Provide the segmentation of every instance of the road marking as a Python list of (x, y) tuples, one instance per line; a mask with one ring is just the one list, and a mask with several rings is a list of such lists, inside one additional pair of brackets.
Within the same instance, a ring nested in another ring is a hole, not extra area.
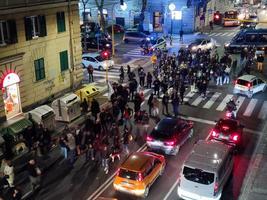
[(195, 94), (196, 93), (191, 91), (189, 92), (185, 95), (184, 100), (186, 102), (188, 102), (190, 98), (192, 98)]
[[(89, 200), (94, 200), (98, 198), (103, 192), (107, 187), (108, 186), (112, 183), (112, 180), (116, 174), (116, 172), (114, 172), (103, 184), (99, 187), (98, 188), (92, 195), (89, 195), (91, 196), (86, 199)], [(147, 147), (146, 148), (146, 143), (142, 145), (136, 152), (140, 152), (145, 150)]]
[(236, 102), (237, 102), (236, 105), (237, 105), (236, 108), (237, 108), (236, 113), (237, 113), (245, 99), (245, 97), (239, 96)]
[(258, 116), (258, 118), (262, 119), (266, 119), (267, 111), (267, 101), (264, 101), (264, 102), (261, 108), (260, 112)]
[(208, 34), (211, 36), (215, 35), (217, 33), (210, 33), (212, 34)]
[(221, 94), (222, 93), (215, 92), (210, 99), (203, 107), (204, 108), (208, 109), (215, 103), (217, 99)]
[(180, 175), (175, 182), (166, 195), (163, 200), (167, 200), (170, 195), (172, 192), (176, 187), (177, 186), (180, 179)]
[(229, 33), (227, 32), (223, 33), (222, 32), (221, 36), (225, 36)]
[[(194, 101), (194, 102), (190, 105), (197, 106), (204, 100), (205, 100), (204, 96), (203, 98), (202, 95), (199, 95)], [(205, 93), (207, 94), (210, 92), (208, 91)]]
[(258, 100), (256, 99), (251, 99), (244, 113), (242, 114), (245, 116), (249, 116), (247, 117), (251, 116), (252, 113), (256, 105)]
[(221, 104), (215, 109), (219, 111), (223, 111), (225, 109), (227, 102), (229, 102), (232, 97), (233, 99), (233, 95), (229, 94), (227, 95), (226, 96), (221, 103)]

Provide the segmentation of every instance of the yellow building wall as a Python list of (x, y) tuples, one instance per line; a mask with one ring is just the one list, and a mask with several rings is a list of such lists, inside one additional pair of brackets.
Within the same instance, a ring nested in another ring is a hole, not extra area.
[[(80, 40), (79, 14), (78, 5), (71, 5), (71, 22), (69, 23), (68, 6), (54, 8), (44, 9), (29, 12), (19, 13), (1, 16), (0, 14), (1, 19), (12, 19), (16, 20), (18, 43), (0, 48), (0, 59), (6, 57), (24, 52), (23, 59), (21, 62), (16, 62), (17, 67), (15, 70), (20, 78), (20, 93), (22, 108), (33, 104), (37, 102), (48, 98), (53, 94), (59, 93), (61, 91), (71, 87), (71, 70), (74, 75), (74, 85), (79, 85), (83, 77), (82, 69), (80, 64), (82, 52)], [(24, 16), (30, 16), (32, 15), (45, 15), (46, 19), (47, 36), (32, 40), (26, 42), (24, 20)], [(35, 77), (34, 60), (44, 57), (45, 65), (45, 72), (46, 78), (40, 81), (36, 81)], [(70, 70), (62, 72), (60, 70), (60, 63), (59, 52), (63, 51), (68, 49), (69, 65)], [(65, 11), (65, 19), (66, 31), (62, 33), (57, 33), (57, 27), (56, 12)], [(71, 56), (70, 33), (70, 28), (69, 24), (71, 24), (71, 32), (73, 39), (73, 66), (72, 68)], [(0, 93), (0, 118), (4, 114), (3, 110), (3, 99)], [(5, 70), (4, 66), (0, 66), (0, 70)], [(13, 69), (15, 64), (11, 64)]]

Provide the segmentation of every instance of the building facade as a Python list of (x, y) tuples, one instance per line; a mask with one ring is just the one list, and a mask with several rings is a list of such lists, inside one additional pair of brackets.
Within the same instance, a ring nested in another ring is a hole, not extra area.
[[(144, 26), (144, 30), (154, 32), (158, 32), (169, 33), (173, 30), (173, 33), (178, 33), (182, 28), (186, 32), (193, 32), (195, 29), (195, 19), (194, 21), (195, 8), (194, 1), (191, 2), (191, 6), (187, 7), (188, 0), (171, 1), (165, 0), (160, 0), (156, 1), (152, 0), (148, 0), (146, 9), (145, 14)], [(103, 12), (109, 25), (113, 23), (119, 24), (127, 28), (131, 27), (139, 23), (139, 17), (142, 4), (142, 0), (124, 0), (127, 6), (125, 10), (121, 9), (119, 1), (110, 0), (106, 0), (103, 8)], [(85, 11), (86, 20), (89, 21), (99, 22), (99, 12), (94, 0), (90, 0), (86, 5), (86, 9), (85, 10), (81, 1), (80, 2), (80, 10), (81, 24), (84, 16), (83, 13)], [(169, 5), (172, 3), (175, 4), (175, 12), (180, 14), (180, 18), (173, 17), (172, 13), (169, 9)]]
[(82, 52), (80, 39), (79, 14), (78, 1), (72, 0), (2, 0), (0, 3), (0, 101), (0, 123), (4, 122), (15, 117), (31, 106), (43, 102), (57, 94), (67, 90), (80, 84), (83, 77), (81, 65), (80, 66)]

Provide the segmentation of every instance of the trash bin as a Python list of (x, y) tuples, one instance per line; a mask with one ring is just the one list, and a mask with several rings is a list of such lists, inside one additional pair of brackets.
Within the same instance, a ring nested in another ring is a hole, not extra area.
[(28, 113), (29, 117), (30, 118), (37, 124), (42, 124), (44, 128), (46, 128), (50, 131), (54, 131), (55, 129), (55, 112), (50, 106), (46, 105), (42, 105), (32, 110)]
[(84, 87), (80, 89), (75, 92), (76, 95), (80, 97), (81, 102), (83, 102), (85, 98), (87, 102), (90, 103), (92, 101), (93, 97), (94, 97), (100, 93), (99, 89), (96, 87), (89, 84), (85, 85), (83, 85)]
[(66, 122), (70, 122), (75, 119), (81, 115), (80, 103), (80, 99), (79, 98), (76, 94), (72, 93), (69, 93), (53, 101), (51, 106), (55, 112), (55, 120), (60, 121)]

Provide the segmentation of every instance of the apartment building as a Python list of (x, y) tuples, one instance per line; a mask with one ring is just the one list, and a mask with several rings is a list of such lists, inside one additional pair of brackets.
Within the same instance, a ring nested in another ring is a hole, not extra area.
[(57, 94), (78, 86), (81, 82), (83, 75), (81, 65), (81, 58), (82, 52), (80, 39), (79, 14), (78, 1), (74, 0), (1, 0), (0, 3), (0, 96), (0, 124), (21, 114), (31, 106), (43, 102)]

